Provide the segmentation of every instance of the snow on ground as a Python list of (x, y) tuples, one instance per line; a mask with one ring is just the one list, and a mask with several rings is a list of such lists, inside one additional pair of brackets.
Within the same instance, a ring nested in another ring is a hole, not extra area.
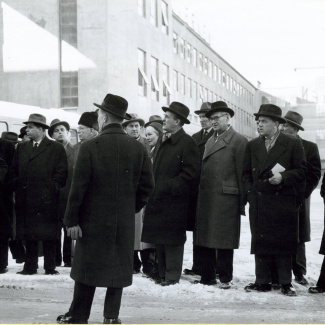
[[(162, 287), (140, 274), (134, 276), (133, 285), (124, 289), (120, 318), (125, 323), (275, 323), (325, 323), (324, 294), (314, 295), (308, 293), (307, 288), (294, 283), (297, 290), (297, 297), (287, 297), (276, 291), (265, 293), (252, 292), (247, 294), (244, 290), (245, 285), (255, 280), (254, 273), (254, 256), (250, 254), (250, 233), (247, 210), (247, 216), (242, 218), (241, 244), (239, 249), (235, 251), (234, 260), (234, 273), (233, 288), (224, 291), (216, 286), (206, 286), (191, 283), (199, 276), (182, 276), (179, 284), (167, 287)], [(58, 268), (60, 275), (56, 276), (45, 276), (43, 268), (43, 257), (39, 261), (40, 268), (37, 275), (29, 276), (16, 275), (16, 272), (22, 269), (22, 264), (16, 264), (14, 260), (10, 259), (9, 266), (9, 272), (0, 276), (0, 323), (54, 323), (57, 315), (61, 314), (67, 311), (71, 301), (73, 292), (73, 282), (69, 276), (70, 269), (62, 267)], [(307, 279), (313, 286), (318, 278), (323, 256), (318, 254), (324, 226), (324, 205), (317, 188), (312, 195), (311, 213), (312, 241), (306, 244), (307, 264)], [(89, 323), (97, 323), (102, 321), (103, 302), (105, 295), (105, 289), (99, 288), (96, 293)], [(192, 268), (192, 233), (188, 232), (188, 237), (185, 247), (183, 268)]]

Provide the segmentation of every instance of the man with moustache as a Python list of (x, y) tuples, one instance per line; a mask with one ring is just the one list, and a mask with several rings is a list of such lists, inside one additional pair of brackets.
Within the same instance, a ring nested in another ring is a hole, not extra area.
[(282, 294), (289, 296), (296, 296), (296, 291), (292, 285), (291, 262), (291, 257), (296, 254), (298, 241), (298, 210), (303, 200), (300, 189), (305, 187), (306, 163), (304, 150), (300, 139), (285, 134), (280, 132), (279, 125), (287, 122), (281, 117), (282, 111), (278, 106), (271, 104), (262, 104), (259, 111), (253, 115), (257, 117), (259, 137), (248, 142), (245, 152), (243, 170), (243, 181), (246, 195), (250, 206), (249, 210), (250, 226), (252, 236), (251, 245), (251, 254), (255, 254), (255, 267), (256, 281), (244, 287), (246, 291), (271, 291), (271, 272), (272, 260), (275, 262)]

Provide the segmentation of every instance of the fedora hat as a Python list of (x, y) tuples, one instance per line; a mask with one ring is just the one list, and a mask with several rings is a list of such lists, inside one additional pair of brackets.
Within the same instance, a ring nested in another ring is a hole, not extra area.
[(301, 124), (303, 120), (303, 116), (295, 111), (289, 110), (284, 117), (287, 123), (292, 124), (295, 126), (297, 126), (300, 130), (304, 131), (304, 129), (301, 125)]
[(163, 129), (162, 124), (161, 124), (157, 122), (152, 122), (145, 127), (151, 127), (155, 129), (159, 134), (162, 134), (163, 133)]
[(204, 114), (208, 112), (211, 108), (211, 103), (209, 102), (203, 102), (201, 106), (200, 110), (197, 110), (193, 112), (198, 115), (202, 113), (204, 113)]
[(213, 113), (218, 112), (224, 112), (229, 113), (232, 118), (234, 115), (234, 111), (230, 108), (229, 108), (225, 102), (221, 101), (218, 101), (211, 104), (211, 109), (206, 112), (206, 117), (208, 117), (209, 118)]
[(70, 130), (70, 126), (68, 122), (64, 121), (60, 121), (59, 119), (55, 119), (51, 122), (48, 132), (49, 136), (52, 138), (53, 133), (56, 126), (60, 125), (64, 125), (68, 132)]
[(35, 114), (30, 114), (29, 117), (28, 121), (22, 123), (26, 124), (31, 123), (32, 123), (40, 125), (47, 129), (50, 127), (46, 124), (46, 117), (40, 114), (33, 113)]
[(25, 126), (20, 129), (20, 134), (17, 136), (22, 139), (25, 135), (27, 135), (26, 129), (27, 131), (27, 126)]
[(123, 98), (119, 96), (111, 94), (107, 94), (103, 101), (101, 105), (94, 103), (93, 104), (107, 112), (119, 117), (123, 118), (127, 120), (131, 118), (131, 116), (130, 115), (126, 113), (128, 106), (128, 102)]
[(258, 116), (263, 116), (272, 118), (278, 121), (283, 124), (284, 123), (287, 121), (285, 119), (281, 117), (282, 113), (282, 112), (281, 108), (273, 104), (262, 104), (259, 109), (258, 113), (255, 113), (252, 115), (256, 116), (256, 120), (260, 117)]
[(150, 124), (154, 122), (156, 122), (162, 125), (163, 124), (162, 117), (158, 115), (153, 115), (149, 117), (149, 121), (146, 123), (145, 123), (144, 127), (146, 127)]
[(79, 122), (78, 120), (78, 125), (83, 125), (87, 127), (96, 129), (96, 125), (98, 124), (98, 114), (94, 111), (92, 112), (84, 112), (80, 117)]
[(122, 123), (123, 128), (124, 127), (126, 127), (129, 123), (138, 122), (139, 122), (140, 126), (143, 127), (144, 125), (144, 120), (138, 117), (138, 115), (133, 113), (131, 113), (129, 114), (131, 118), (129, 119), (125, 119), (127, 120)]
[(183, 104), (179, 102), (172, 102), (169, 107), (162, 107), (162, 109), (164, 112), (169, 111), (177, 115), (185, 124), (189, 124), (191, 123), (187, 118), (190, 112), (189, 108)]
[(1, 138), (15, 143), (18, 142), (18, 134), (14, 132), (10, 132), (4, 131), (3, 133), (2, 131)]

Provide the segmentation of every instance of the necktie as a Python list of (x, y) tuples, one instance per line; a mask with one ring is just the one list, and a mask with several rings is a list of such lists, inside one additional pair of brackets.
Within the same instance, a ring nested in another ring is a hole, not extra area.
[(268, 152), (270, 148), (270, 144), (271, 140), (270, 138), (265, 138), (265, 145), (267, 152)]
[(33, 147), (33, 152), (37, 149), (38, 145), (38, 143), (35, 143)]
[(203, 133), (203, 138), (206, 137), (206, 136), (208, 133), (205, 129)]

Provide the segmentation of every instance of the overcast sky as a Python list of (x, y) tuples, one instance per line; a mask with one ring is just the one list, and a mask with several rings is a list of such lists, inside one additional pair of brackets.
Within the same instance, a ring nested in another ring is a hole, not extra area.
[[(314, 81), (317, 76), (325, 76), (325, 0), (173, 0), (173, 7), (184, 12), (187, 7), (190, 16), (194, 11), (195, 21), (201, 26), (200, 30), (202, 34), (204, 23), (210, 34), (211, 46), (225, 59), (249, 80), (254, 83), (260, 80), (263, 89), (271, 93), (281, 92), (301, 92), (301, 87), (318, 88)], [(294, 68), (304, 68), (295, 72)], [(314, 67), (318, 69), (305, 69)]]

